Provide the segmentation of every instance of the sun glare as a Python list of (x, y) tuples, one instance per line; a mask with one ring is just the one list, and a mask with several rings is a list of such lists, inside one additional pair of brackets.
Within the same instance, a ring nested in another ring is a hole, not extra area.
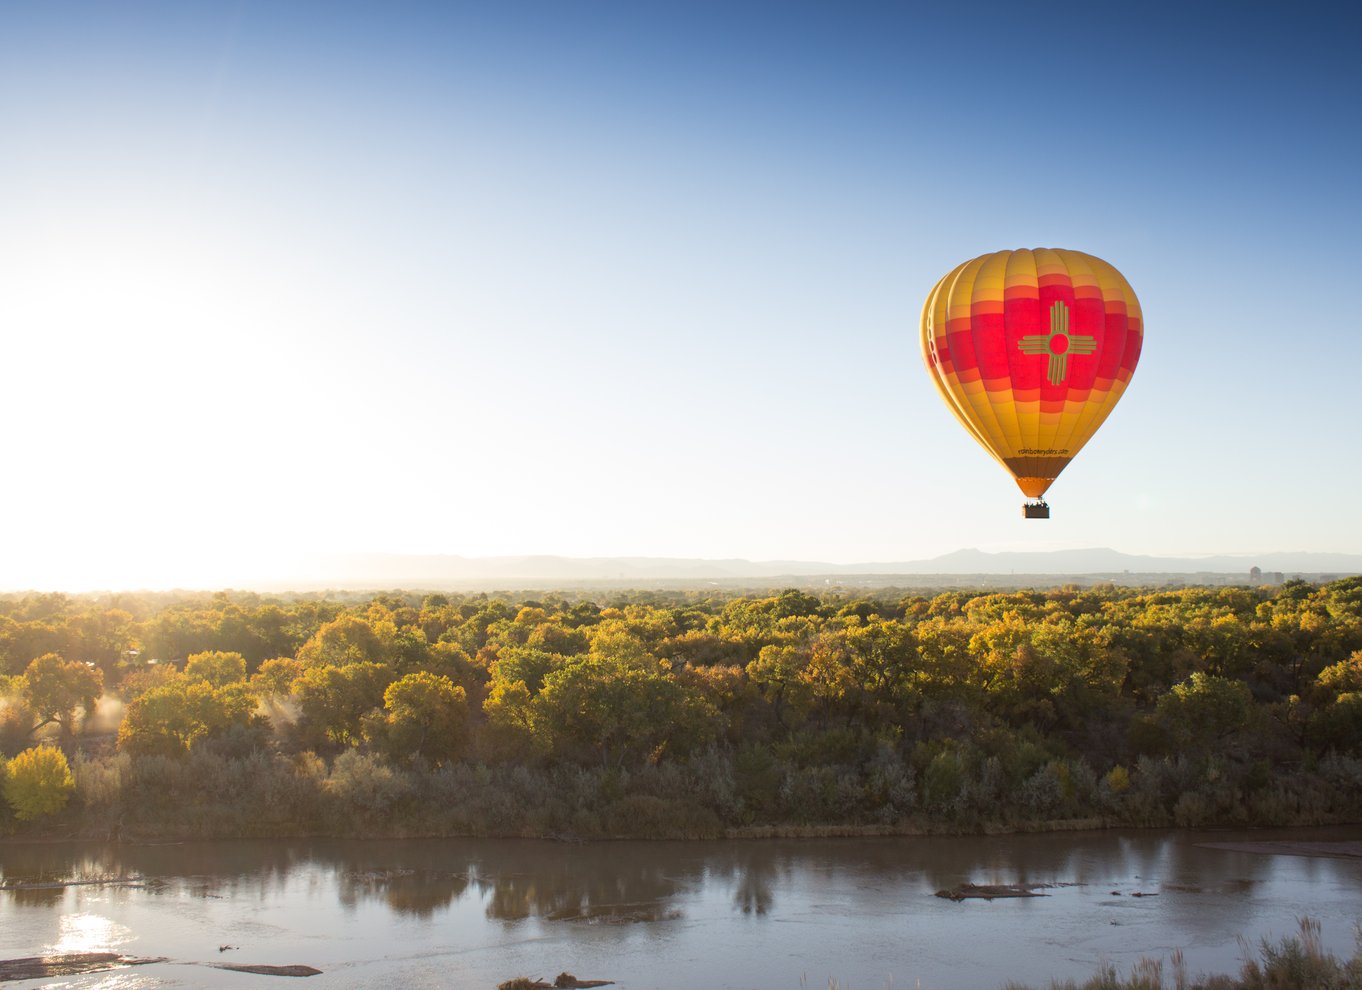
[(130, 929), (101, 915), (91, 913), (65, 914), (60, 920), (57, 940), (47, 949), (52, 954), (63, 954), (108, 951), (114, 951), (134, 940), (134, 936)]

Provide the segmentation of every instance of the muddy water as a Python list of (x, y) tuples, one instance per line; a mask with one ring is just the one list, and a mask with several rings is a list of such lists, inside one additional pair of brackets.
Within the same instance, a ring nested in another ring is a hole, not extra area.
[[(516, 975), (613, 979), (622, 990), (689, 987), (821, 990), (834, 977), (843, 990), (981, 990), (1013, 980), (1045, 985), (1051, 977), (1086, 978), (1103, 959), (1125, 970), (1142, 955), (1164, 957), (1181, 948), (1192, 972), (1236, 971), (1244, 951), (1238, 941), (1293, 934), (1302, 914), (1320, 920), (1326, 946), (1340, 954), (1352, 952), (1354, 927), (1362, 918), (1362, 859), (1208, 847), (1237, 840), (1362, 840), (1362, 829), (1237, 833), (1112, 832), (1000, 837), (572, 845), (537, 841), (247, 841), (162, 845), (0, 844), (0, 867), (6, 884), (128, 877), (137, 885), (100, 884), (0, 890), (0, 958), (85, 950), (168, 957), (168, 962), (114, 972), (6, 984), (15, 987), (121, 988), (294, 986), (293, 980), (218, 970), (211, 964), (305, 964), (323, 970), (306, 988), (449, 987), (490, 989)], [(934, 892), (968, 882), (1053, 884), (1027, 899), (949, 901)]]

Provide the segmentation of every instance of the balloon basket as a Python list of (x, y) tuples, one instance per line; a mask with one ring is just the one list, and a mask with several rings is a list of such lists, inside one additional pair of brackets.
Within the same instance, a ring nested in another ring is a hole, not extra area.
[(1029, 519), (1046, 519), (1050, 518), (1050, 509), (1047, 503), (1043, 501), (1032, 502), (1024, 503), (1023, 508), (1024, 518)]

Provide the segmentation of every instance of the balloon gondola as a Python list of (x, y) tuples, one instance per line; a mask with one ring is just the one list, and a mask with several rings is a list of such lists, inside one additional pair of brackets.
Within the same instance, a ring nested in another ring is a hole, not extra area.
[(1140, 305), (1127, 280), (1109, 263), (1078, 251), (1045, 248), (994, 252), (961, 264), (939, 280), (924, 304), (921, 322), (921, 344), (924, 361), (940, 395), (967, 431), (1011, 474), (1029, 501), (1023, 506), (1024, 518), (1050, 518), (1049, 506), (1043, 498), (1050, 485), (1100, 427), (1126, 389), (1142, 351), (1143, 327)]

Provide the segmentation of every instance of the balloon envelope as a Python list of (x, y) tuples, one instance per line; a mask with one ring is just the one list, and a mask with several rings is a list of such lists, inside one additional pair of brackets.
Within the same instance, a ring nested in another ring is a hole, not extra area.
[(1105, 261), (1077, 251), (1044, 248), (990, 253), (959, 265), (939, 281), (926, 299), (920, 324), (923, 358), (940, 394), (965, 428), (1015, 479), (1028, 498), (1040, 498), (1063, 469), (1100, 427), (1127, 387), (1141, 352), (1143, 326), (1138, 299), (1122, 275)]

